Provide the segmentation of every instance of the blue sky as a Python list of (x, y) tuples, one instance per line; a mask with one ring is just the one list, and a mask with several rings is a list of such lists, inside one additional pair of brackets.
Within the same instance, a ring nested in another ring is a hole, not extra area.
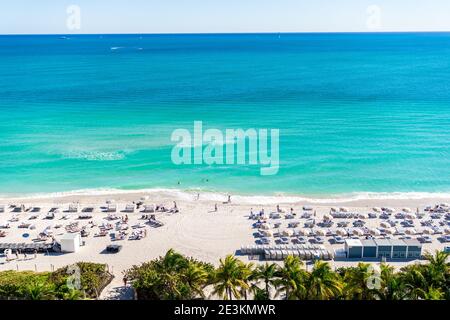
[[(79, 33), (187, 33), (210, 32), (354, 32), (377, 31), (450, 31), (450, 0), (73, 0), (69, 1), (63, 0), (2, 0), (0, 7), (0, 34), (60, 33), (64, 34)], [(66, 11), (69, 5), (77, 5), (80, 9), (80, 27), (67, 28), (67, 20), (69, 16)]]

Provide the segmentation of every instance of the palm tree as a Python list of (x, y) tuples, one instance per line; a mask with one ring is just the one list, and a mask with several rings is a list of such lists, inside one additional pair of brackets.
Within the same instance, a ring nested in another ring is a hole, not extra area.
[(370, 264), (360, 262), (356, 267), (345, 268), (342, 273), (344, 285), (343, 290), (343, 294), (344, 298), (348, 299), (363, 300), (367, 300), (374, 299), (374, 291), (368, 284), (374, 275), (374, 269), (370, 268)]
[(248, 290), (249, 286), (247, 281), (248, 277), (246, 277), (247, 273), (244, 269), (241, 261), (236, 258), (232, 255), (227, 255), (224, 260), (220, 258), (220, 264), (218, 268), (215, 272), (214, 287), (213, 293), (217, 294), (225, 300), (232, 300), (234, 296), (237, 300), (241, 298), (241, 294), (244, 290)]
[(283, 267), (278, 267), (278, 272), (279, 278), (274, 281), (275, 286), (277, 289), (276, 296), (284, 292), (286, 300), (299, 299), (306, 297), (306, 289), (305, 285), (306, 271), (302, 269), (302, 262), (296, 257), (289, 255), (284, 261)]
[(434, 255), (427, 253), (424, 256), (428, 263), (425, 271), (424, 272), (429, 286), (433, 286), (436, 288), (443, 286), (449, 276), (449, 266), (447, 262), (448, 256), (449, 258), (450, 253), (437, 250)]
[(399, 275), (394, 273), (394, 267), (383, 264), (381, 266), (381, 289), (376, 290), (376, 294), (379, 299), (384, 300), (402, 300), (406, 297), (404, 284), (401, 279)]
[(307, 280), (307, 284), (308, 298), (316, 300), (325, 300), (332, 299), (339, 296), (342, 291), (342, 284), (339, 276), (337, 273), (333, 272), (330, 266), (327, 262), (320, 261), (316, 261), (312, 270), (309, 274)]
[(24, 288), (24, 292), (23, 292), (25, 297), (30, 300), (49, 300), (54, 299), (54, 286), (48, 283), (44, 280), (40, 281), (36, 280), (33, 280), (29, 285)]
[(256, 280), (260, 280), (264, 281), (265, 289), (265, 294), (266, 298), (270, 300), (270, 287), (274, 285), (276, 281), (275, 277), (276, 278), (278, 274), (278, 268), (276, 264), (272, 263), (270, 264), (266, 262), (264, 265), (261, 265), (257, 267), (254, 273), (254, 279)]
[(203, 289), (207, 285), (209, 278), (209, 274), (205, 268), (201, 265), (193, 261), (189, 261), (186, 268), (183, 273), (181, 277), (183, 282), (187, 285), (190, 291), (189, 296), (190, 299), (200, 296), (202, 298), (206, 298)]
[(402, 268), (400, 275), (400, 279), (404, 286), (405, 290), (405, 294), (407, 298), (415, 300), (420, 299), (424, 299), (427, 292), (427, 286), (428, 288), (427, 282), (423, 274), (424, 265), (410, 265)]

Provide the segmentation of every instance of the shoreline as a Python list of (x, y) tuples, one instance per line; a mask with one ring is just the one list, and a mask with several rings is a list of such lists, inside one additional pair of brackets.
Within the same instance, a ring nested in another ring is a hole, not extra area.
[(39, 203), (52, 202), (56, 203), (63, 202), (90, 202), (94, 203), (112, 198), (126, 201), (146, 196), (173, 200), (190, 201), (195, 201), (197, 197), (197, 193), (201, 195), (202, 200), (210, 202), (223, 202), (227, 200), (228, 194), (232, 196), (234, 202), (249, 205), (266, 205), (287, 204), (298, 205), (303, 204), (324, 206), (339, 205), (366, 206), (384, 205), (399, 206), (403, 205), (416, 206), (427, 205), (450, 199), (450, 192), (359, 192), (323, 195), (301, 195), (277, 193), (271, 194), (244, 194), (236, 192), (216, 191), (209, 191), (197, 189), (162, 188), (134, 189), (97, 188), (95, 189), (83, 189), (70, 191), (43, 193), (17, 194), (0, 194), (0, 204), (7, 204), (17, 202), (34, 202)]

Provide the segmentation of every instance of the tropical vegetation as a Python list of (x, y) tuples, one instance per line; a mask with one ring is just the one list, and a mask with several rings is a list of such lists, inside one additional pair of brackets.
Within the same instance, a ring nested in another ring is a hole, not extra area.
[(241, 299), (267, 300), (272, 299), (299, 300), (435, 300), (450, 300), (450, 281), (449, 254), (437, 251), (434, 255), (425, 254), (426, 263), (410, 264), (398, 270), (385, 263), (378, 264), (360, 263), (355, 266), (338, 268), (334, 270), (328, 262), (316, 261), (307, 267), (298, 257), (289, 256), (280, 264), (266, 262), (262, 264), (246, 263), (231, 254), (220, 260), (217, 267), (182, 255), (171, 249), (162, 257), (133, 267), (125, 272), (125, 276), (131, 281), (138, 299), (166, 300), (191, 299), (222, 299), (226, 300)]
[(69, 300), (94, 299), (98, 297), (104, 287), (112, 280), (113, 276), (109, 273), (105, 264), (80, 262), (75, 265), (68, 266), (58, 269), (53, 272), (13, 271), (6, 271), (0, 272), (0, 300)]

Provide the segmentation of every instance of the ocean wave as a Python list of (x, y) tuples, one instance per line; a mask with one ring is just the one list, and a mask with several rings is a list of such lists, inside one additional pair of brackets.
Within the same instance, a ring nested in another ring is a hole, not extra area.
[(228, 194), (232, 194), (232, 199), (233, 203), (266, 205), (304, 203), (319, 204), (345, 203), (357, 201), (380, 200), (411, 200), (434, 199), (450, 199), (450, 192), (358, 192), (347, 194), (340, 194), (309, 197), (305, 196), (287, 195), (282, 194), (270, 195), (244, 195), (232, 193), (207, 191), (199, 189), (192, 189), (188, 190), (164, 188), (136, 189), (131, 189), (127, 190), (112, 188), (99, 188), (95, 189), (83, 189), (71, 191), (20, 195), (0, 195), (0, 199), (50, 199), (67, 197), (88, 196), (109, 196), (131, 194), (145, 194), (149, 196), (157, 194), (166, 197), (186, 201), (194, 201), (200, 192), (202, 200), (222, 202), (227, 200)]
[(121, 160), (125, 158), (125, 152), (121, 151), (110, 152), (88, 151), (70, 151), (63, 154), (63, 157), (67, 159), (81, 159), (89, 161), (114, 161)]

